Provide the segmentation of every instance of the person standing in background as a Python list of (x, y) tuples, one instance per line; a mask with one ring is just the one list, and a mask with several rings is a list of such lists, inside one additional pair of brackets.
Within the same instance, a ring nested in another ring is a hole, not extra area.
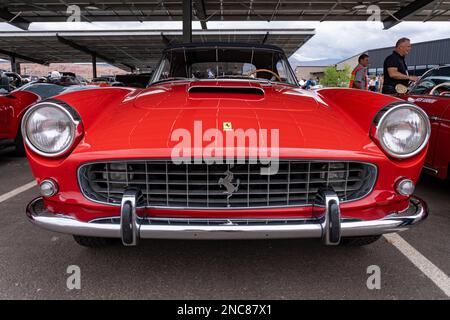
[(358, 64), (352, 72), (349, 84), (350, 89), (351, 88), (364, 90), (368, 90), (368, 83), (367, 68), (369, 64), (369, 57), (367, 54), (363, 54), (359, 56), (358, 60)]
[(369, 91), (373, 91), (372, 92), (376, 91), (376, 79), (375, 77), (371, 77), (369, 81)]
[(381, 93), (382, 91), (384, 81), (384, 77), (383, 75), (379, 75), (378, 80), (379, 84), (378, 88), (378, 92)]
[(408, 68), (405, 61), (405, 57), (410, 53), (411, 49), (411, 44), (409, 38), (402, 38), (397, 41), (394, 52), (385, 59), (383, 68), (384, 70), (384, 81), (382, 89), (382, 93), (387, 94), (397, 94), (396, 86), (401, 85), (405, 87), (408, 87), (410, 81), (417, 81), (418, 78), (415, 76), (410, 76), (408, 72)]
[(306, 83), (306, 81), (302, 78), (301, 80), (300, 78), (299, 84), (301, 88), (304, 88)]
[(305, 86), (305, 88), (308, 90), (312, 88), (310, 87), (314, 87), (316, 84), (315, 82), (311, 77), (310, 79), (306, 81)]
[(379, 92), (380, 90), (380, 76), (377, 74), (375, 78), (375, 87), (374, 92)]

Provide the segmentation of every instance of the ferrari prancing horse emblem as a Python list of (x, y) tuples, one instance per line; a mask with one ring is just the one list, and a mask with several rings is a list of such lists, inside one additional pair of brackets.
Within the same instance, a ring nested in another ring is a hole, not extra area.
[(230, 122), (223, 122), (223, 131), (227, 131), (232, 130), (232, 123)]
[(223, 173), (226, 174), (225, 178), (220, 178), (218, 182), (219, 186), (224, 186), (227, 190), (223, 192), (227, 194), (227, 199), (229, 199), (233, 194), (233, 193), (237, 192), (240, 184), (240, 179), (236, 179), (236, 185), (233, 184), (234, 175), (228, 168), (227, 171)]

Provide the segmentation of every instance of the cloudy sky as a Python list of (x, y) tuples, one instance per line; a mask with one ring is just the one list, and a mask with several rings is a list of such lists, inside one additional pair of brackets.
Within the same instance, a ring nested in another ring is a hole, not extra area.
[[(232, 29), (239, 25), (238, 29), (265, 28), (316, 28), (316, 34), (313, 38), (295, 53), (294, 58), (299, 61), (305, 61), (325, 59), (343, 59), (364, 51), (370, 49), (392, 46), (398, 38), (407, 36), (413, 43), (450, 37), (450, 22), (403, 22), (388, 30), (383, 30), (381, 22), (271, 22), (255, 22), (251, 21), (241, 22), (208, 22), (208, 29)], [(129, 22), (111, 23), (99, 22), (89, 23), (80, 22), (76, 23), (32, 23), (29, 30), (63, 30), (140, 29), (181, 29), (181, 22), (148, 22), (140, 23)], [(4, 23), (0, 23), (0, 31), (19, 31), (21, 30)], [(193, 28), (200, 28), (199, 23), (194, 22)]]

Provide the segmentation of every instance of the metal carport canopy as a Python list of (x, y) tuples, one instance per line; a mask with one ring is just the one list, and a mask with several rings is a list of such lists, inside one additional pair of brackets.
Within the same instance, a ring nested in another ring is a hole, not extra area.
[[(302, 20), (316, 21), (339, 20), (343, 21), (358, 20), (367, 20), (373, 13), (367, 10), (370, 5), (377, 5), (381, 10), (381, 17), (386, 28), (392, 27), (401, 20), (416, 21), (450, 21), (450, 0), (404, 0), (396, 1), (392, 0), (364, 1), (334, 0), (312, 0), (308, 1), (294, 0), (187, 0), (192, 1), (193, 20), (202, 21), (202, 28), (207, 29), (207, 21), (222, 21), (226, 20), (239, 21), (255, 20), (262, 21), (277, 21), (282, 20), (297, 21)], [(67, 6), (76, 5), (80, 8), (81, 21), (91, 22), (96, 21), (183, 21), (183, 4), (186, 0), (134, 0), (130, 2), (119, 0), (102, 0), (98, 1), (84, 0), (38, 0), (34, 1), (14, 0), (0, 0), (0, 19), (23, 29), (27, 29), (30, 22), (61, 22), (66, 21), (71, 13)]]
[[(0, 58), (10, 59), (14, 55), (17, 62), (30, 62), (45, 63), (68, 62), (72, 63), (81, 62), (92, 62), (92, 56), (96, 57), (97, 61), (103, 61), (128, 71), (132, 69), (149, 69), (160, 59), (162, 50), (169, 44), (183, 42), (182, 31), (176, 30), (151, 31), (145, 30), (125, 30), (121, 31), (32, 31), (0, 32)], [(265, 43), (276, 45), (282, 48), (288, 56), (292, 54), (314, 35), (314, 29), (282, 29), (260, 30), (220, 30), (193, 30), (193, 42), (239, 42), (260, 44)]]

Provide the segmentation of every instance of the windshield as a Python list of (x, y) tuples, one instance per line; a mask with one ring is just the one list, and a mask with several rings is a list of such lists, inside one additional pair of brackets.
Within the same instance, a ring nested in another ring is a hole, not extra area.
[(25, 85), (18, 89), (16, 90), (19, 91), (27, 91), (35, 94), (44, 99), (57, 95), (63, 92), (63, 91), (67, 88), (62, 86), (54, 84), (40, 83), (32, 83)]
[(99, 88), (96, 86), (90, 86), (84, 85), (86, 86), (79, 85), (67, 86), (63, 86), (55, 84), (43, 83), (32, 83), (25, 85), (15, 91), (27, 91), (33, 93), (37, 95), (42, 99), (46, 99), (60, 94), (64, 92), (74, 91), (87, 89), (94, 88)]
[(215, 48), (179, 48), (167, 50), (153, 76), (151, 83), (169, 80), (197, 79), (250, 79), (279, 82), (295, 85), (297, 85), (296, 80), (285, 56), (282, 52), (270, 49), (260, 48)]
[(439, 85), (433, 92), (433, 95), (445, 95), (441, 93), (443, 92), (447, 94), (450, 90), (450, 67), (443, 67), (441, 68), (433, 69), (424, 74), (414, 87), (411, 89), (410, 93), (416, 95), (429, 95), (432, 89)]

